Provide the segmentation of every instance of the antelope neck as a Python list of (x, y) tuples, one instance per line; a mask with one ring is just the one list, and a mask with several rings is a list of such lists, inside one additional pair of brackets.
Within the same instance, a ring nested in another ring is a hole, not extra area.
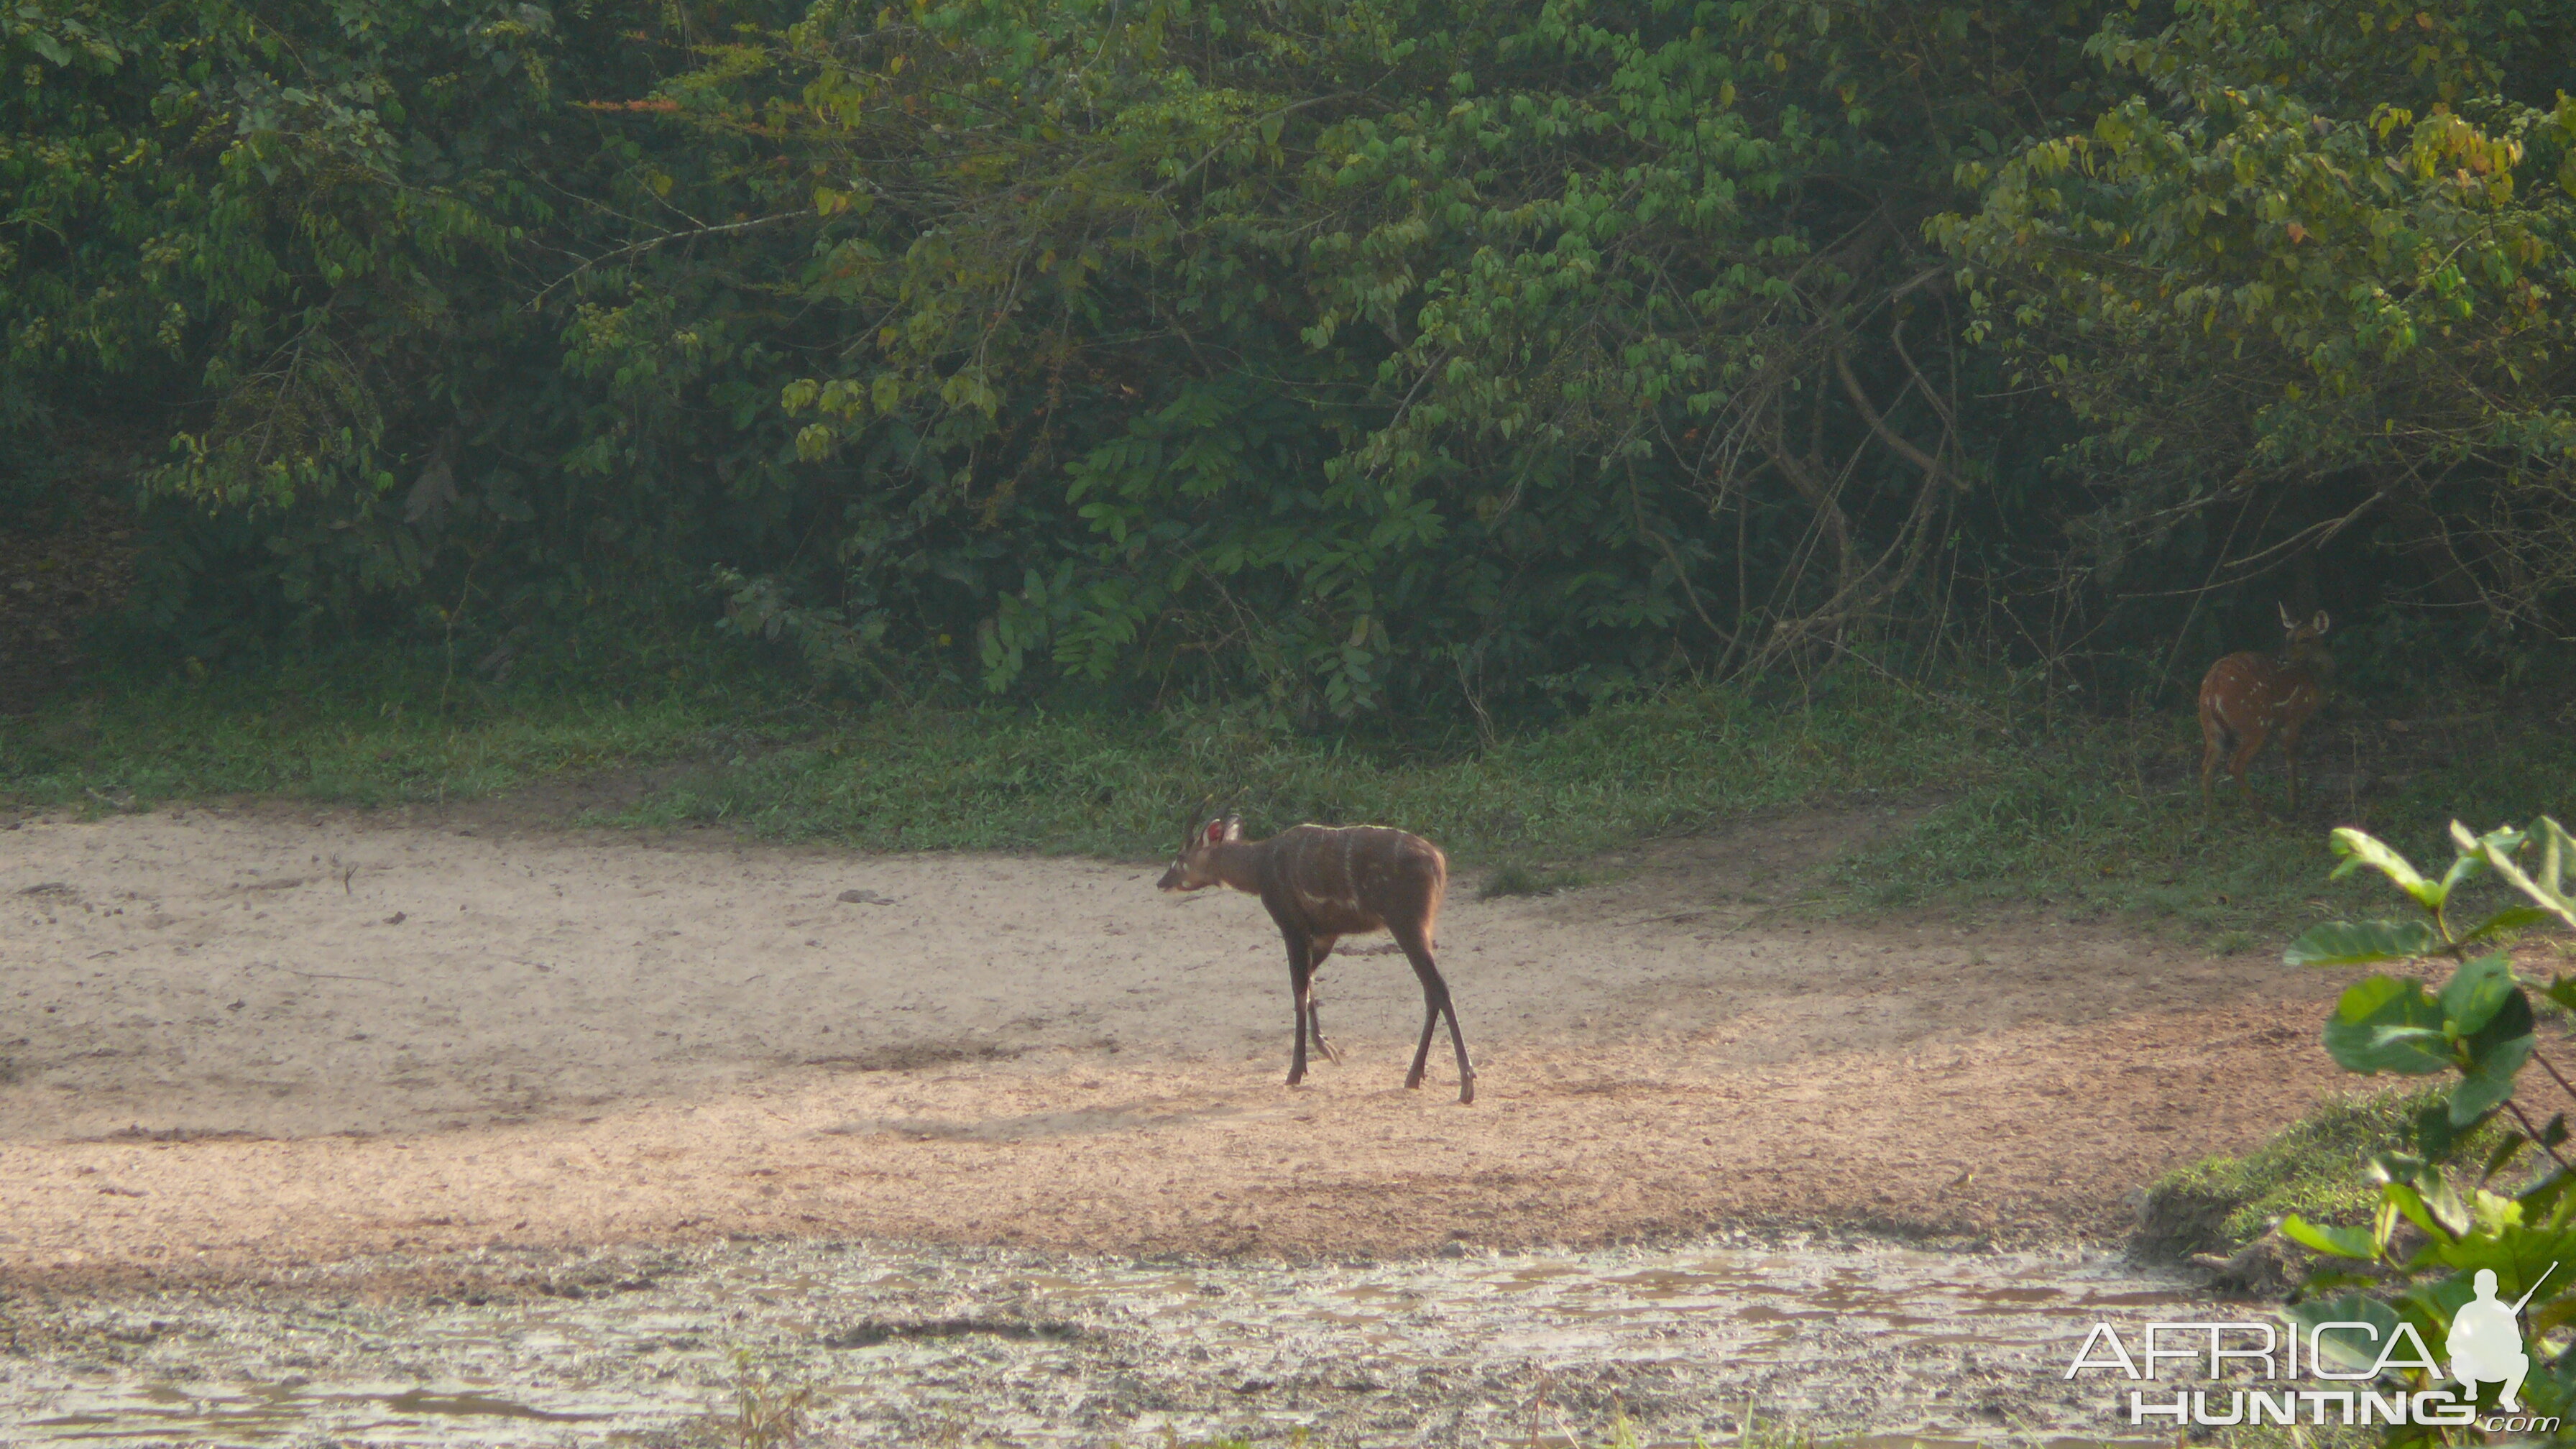
[(1206, 848), (1205, 860), (1211, 874), (1224, 885), (1247, 893), (1260, 894), (1259, 867), (1265, 853), (1262, 848), (1269, 843), (1234, 840), (1214, 843)]

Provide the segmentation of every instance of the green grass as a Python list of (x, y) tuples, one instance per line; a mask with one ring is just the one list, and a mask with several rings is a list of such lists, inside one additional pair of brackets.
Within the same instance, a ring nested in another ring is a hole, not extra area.
[(120, 677), (81, 695), (59, 697), (34, 716), (0, 719), (0, 795), (39, 807), (101, 808), (230, 795), (257, 795), (367, 805), (483, 798), (563, 777), (739, 746), (786, 730), (800, 707), (722, 653), (632, 655), (607, 668), (568, 659), (523, 660), (505, 685), (451, 676), (434, 654), (408, 657), (351, 651), (251, 670)]
[(748, 1349), (737, 1349), (732, 1356), (734, 1372), (731, 1401), (724, 1410), (709, 1414), (700, 1426), (702, 1439), (709, 1439), (726, 1449), (792, 1449), (808, 1440), (814, 1410), (821, 1391), (815, 1383), (788, 1365), (763, 1362)]
[[(1998, 907), (2163, 922), (2219, 954), (2268, 951), (2312, 918), (2391, 907), (2368, 883), (2329, 884), (2324, 819), (2282, 824), (2228, 806), (2204, 822), (2196, 790), (2197, 736), (2185, 718), (2037, 723), (1999, 688), (1936, 695), (1857, 670), (1828, 675), (1794, 698), (1740, 688), (1680, 688), (1476, 748), (1441, 739), (1306, 735), (1263, 724), (1253, 711), (1061, 712), (1007, 705), (833, 707), (801, 695), (723, 644), (700, 640), (643, 651), (523, 657), (504, 684), (453, 671), (438, 654), (361, 653), (233, 671), (119, 676), (25, 718), (0, 718), (0, 799), (93, 812), (210, 796), (257, 795), (363, 805), (484, 799), (579, 775), (654, 767), (654, 788), (605, 823), (644, 826), (712, 823), (771, 838), (825, 840), (868, 849), (1001, 849), (1157, 858), (1204, 812), (1238, 808), (1256, 835), (1302, 820), (1397, 823), (1435, 838), (1498, 893), (1563, 889), (1598, 877), (1580, 866), (1589, 855), (1651, 837), (1751, 822), (1806, 807), (1888, 806), (1885, 823), (1858, 823), (1824, 908), (1866, 911), (1932, 907), (1967, 916)], [(2576, 807), (2576, 737), (2536, 727), (2510, 730), (2416, 771), (2401, 789), (2343, 803), (2422, 861), (2447, 860), (2441, 831), (2453, 814), (2484, 823)]]
[[(2415, 1151), (2414, 1118), (2429, 1106), (2448, 1103), (2446, 1086), (2328, 1100), (2242, 1157), (2213, 1156), (2167, 1174), (2150, 1187), (2140, 1246), (2166, 1256), (2228, 1252), (2262, 1235), (2282, 1215), (2294, 1212), (2311, 1221), (2342, 1226), (2368, 1224), (2377, 1208), (2379, 1192), (2364, 1176), (2370, 1158), (2380, 1151)], [(2481, 1159), (2503, 1140), (2500, 1129), (2489, 1127), (2472, 1134), (2446, 1159), (2455, 1163)]]
[(1256, 835), (1303, 820), (1395, 822), (1434, 838), (1466, 862), (1488, 865), (1561, 858), (1825, 799), (1896, 796), (1957, 775), (1985, 748), (1966, 727), (1890, 722), (1904, 702), (1857, 692), (1809, 715), (1777, 709), (1739, 691), (1696, 690), (1609, 709), (1560, 728), (1461, 752), (1295, 735), (1222, 711), (1119, 716), (1053, 715), (1014, 709), (880, 711), (849, 717), (783, 749), (699, 770), (625, 818), (641, 825), (716, 820), (761, 834), (836, 840), (865, 847), (1043, 849), (1132, 857), (1167, 854), (1202, 814), (1236, 808)]
[[(2223, 792), (2215, 815), (2203, 815), (2197, 784), (2199, 741), (2193, 724), (2177, 715), (2063, 724), (2045, 740), (1982, 754), (1972, 777), (1910, 831), (1868, 843), (1833, 872), (1856, 905), (1876, 909), (1934, 903), (1965, 910), (2006, 903), (2070, 916), (2113, 915), (2173, 925), (2218, 955), (2272, 947), (2312, 921), (2354, 914), (2399, 915), (2381, 881), (2327, 879), (2335, 861), (2325, 843), (2330, 823), (2359, 824), (2436, 870), (2449, 862), (2448, 822), (2456, 818), (2488, 826), (2576, 809), (2576, 734), (2535, 724), (2511, 726), (2420, 762), (2400, 788), (2303, 804), (2301, 822), (2256, 817)], [(2277, 809), (2279, 778), (2256, 780)]]

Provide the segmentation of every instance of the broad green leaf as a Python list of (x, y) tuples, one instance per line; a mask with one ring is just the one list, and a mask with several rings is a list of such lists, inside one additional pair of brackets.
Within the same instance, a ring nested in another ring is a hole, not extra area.
[(2451, 1094), (2449, 1115), (2455, 1126), (2465, 1126), (2483, 1116), (2513, 1094), (2516, 1076), (2535, 1048), (2535, 1039), (2529, 1035), (2512, 1038), (2482, 1055), (2466, 1070)]
[[(2456, 1125), (2472, 1122), (2512, 1095), (2515, 1079), (2534, 1049), (2536, 1023), (2527, 997), (2519, 986), (2508, 985), (2502, 998), (2489, 1011), (2484, 1022), (2460, 1038), (2457, 1049), (2467, 1054), (2462, 1079), (2451, 1096), (2450, 1117)], [(2503, 957), (2488, 957), (2466, 964), (2451, 985), (2474, 969), (2482, 970), (2481, 983), (2512, 980)], [(2481, 995), (2492, 988), (2486, 983), (2471, 988)]]
[(2464, 851), (2459, 853), (2437, 886), (2440, 901), (2446, 902), (2458, 885), (2484, 866), (2483, 854), (2472, 851)]
[(2481, 941), (2500, 932), (2526, 929), (2555, 919), (2552, 912), (2536, 906), (2511, 906), (2498, 911), (2462, 935), (2455, 944), (2462, 946)]
[(2564, 898), (2567, 894), (2564, 874), (2576, 852), (2576, 840), (2553, 817), (2541, 816), (2533, 825), (2542, 832), (2544, 855), (2537, 883), (2553, 894)]
[(2372, 1231), (2363, 1227), (2341, 1227), (2311, 1224), (2293, 1212), (2284, 1217), (2279, 1226), (2283, 1235), (2318, 1252), (2334, 1256), (2367, 1260), (2377, 1256)]
[(2499, 1224), (2496, 1231), (2460, 1241), (2436, 1244), (2428, 1257), (2431, 1262), (2453, 1269), (2456, 1275), (2446, 1282), (2431, 1286), (2426, 1296), (2449, 1311), (2473, 1297), (2472, 1277), (2476, 1269), (2487, 1268), (2497, 1272), (2499, 1296), (2510, 1302), (2537, 1286), (2542, 1290), (2533, 1298), (2533, 1308), (2560, 1298), (2576, 1284), (2567, 1280), (2576, 1272), (2576, 1230), (2511, 1222)]
[(2284, 952), (2283, 963), (2294, 966), (2346, 966), (2412, 959), (2439, 949), (2440, 942), (2426, 922), (2406, 922), (2339, 922), (2320, 924), (2300, 934)]
[[(2552, 817), (2542, 816), (2527, 830), (2499, 829), (2482, 837), (2472, 836), (2465, 826), (2454, 820), (2450, 833), (2463, 851), (2473, 850), (2504, 878), (2551, 915), (2576, 928), (2576, 900), (2565, 891), (2564, 875), (2571, 854), (2576, 854), (2576, 842)], [(2536, 830), (2542, 839), (2543, 852), (2537, 879), (2527, 873), (2511, 858)]]
[(2455, 1238), (2469, 1231), (2472, 1224), (2467, 1209), (2439, 1178), (2437, 1173), (2416, 1181), (2387, 1181), (2382, 1190), (2385, 1200), (2420, 1229), (2438, 1239)]
[[(2576, 1294), (2557, 1291), (2557, 1275), (2543, 1285), (2544, 1292), (2536, 1298), (2527, 1310), (2534, 1336), (2543, 1335), (2576, 1319)], [(2555, 1374), (2560, 1383), (2560, 1404), (2565, 1404), (2569, 1397), (2568, 1371), (2570, 1367), (2562, 1357)], [(2560, 1269), (2562, 1274), (2576, 1263), (2570, 1263)]]
[(2388, 1184), (2383, 1191), (2421, 1230), (2445, 1232), (2456, 1239), (2473, 1227), (2473, 1218), (2441, 1167), (2408, 1152), (2380, 1152), (2370, 1159), (2370, 1171)]
[(2448, 1029), (2457, 1036), (2467, 1036), (2481, 1030), (2515, 990), (2516, 985), (2508, 959), (2500, 955), (2488, 955), (2464, 963), (2444, 985), (2438, 998)]
[(2554, 1216), (2563, 1203), (2567, 1203), (2570, 1186), (2576, 1186), (2576, 1178), (2562, 1170), (2550, 1174), (2517, 1195), (2527, 1219)]
[(2462, 1039), (2461, 1044), (2472, 1061), (2501, 1044), (2512, 1039), (2534, 1035), (2536, 1020), (2526, 995), (2517, 987), (2506, 998), (2482, 1026)]
[(2404, 856), (2366, 832), (2350, 827), (2339, 827), (2332, 832), (2330, 843), (2335, 852), (2347, 858), (2332, 874), (2336, 879), (2364, 866), (2376, 868), (2428, 910), (2438, 910), (2443, 902), (2442, 888), (2425, 880)]
[(2359, 1291), (2328, 1298), (2311, 1298), (2289, 1306), (2284, 1312), (2301, 1331), (2302, 1340), (2310, 1338), (2308, 1331), (2329, 1323), (2368, 1323), (2376, 1333), (2351, 1330), (2316, 1335), (2314, 1341), (2319, 1359), (2339, 1372), (2356, 1373), (2374, 1366), (2382, 1347), (2395, 1332), (2401, 1320), (2396, 1310), (2384, 1301)]
[(2344, 991), (2322, 1035), (2330, 1055), (2346, 1069), (2365, 1074), (2387, 1071), (2418, 1076), (2440, 1070), (2453, 1063), (2449, 1041), (2441, 1031), (2442, 1009), (2417, 981), (2376, 975)]

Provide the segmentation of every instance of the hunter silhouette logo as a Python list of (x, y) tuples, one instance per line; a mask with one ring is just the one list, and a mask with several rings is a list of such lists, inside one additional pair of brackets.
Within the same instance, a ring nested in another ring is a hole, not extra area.
[[(2133, 1426), (2164, 1418), (2176, 1426), (2297, 1425), (2477, 1427), (2490, 1432), (2555, 1434), (2562, 1418), (2528, 1413), (2520, 1396), (2531, 1366), (2519, 1316), (2562, 1265), (2552, 1262), (2517, 1301), (2503, 1301), (2496, 1271), (2479, 1268), (2471, 1279), (2473, 1294), (2452, 1315), (2439, 1360), (2409, 1320), (2389, 1321), (2389, 1308), (2378, 1304), (2375, 1323), (2358, 1303), (2341, 1319), (2283, 1324), (2249, 1321), (2148, 1322), (2134, 1356), (2113, 1324), (2096, 1322), (2063, 1376), (2106, 1370), (2132, 1381), (2156, 1381), (2164, 1364), (2187, 1363), (2204, 1386), (2127, 1390), (2126, 1422)], [(2483, 1387), (2497, 1388), (2497, 1411), (2482, 1416), (2476, 1402)], [(2422, 1374), (2411, 1387), (2393, 1375)]]
[(2508, 1306), (2497, 1298), (2497, 1275), (2490, 1269), (2479, 1269), (2474, 1278), (2475, 1297), (2455, 1313), (2445, 1342), (2453, 1372), (2465, 1395), (2473, 1397), (2482, 1383), (2502, 1384), (2499, 1406), (2510, 1413), (2521, 1411), (2518, 1395), (2530, 1367), (2518, 1323), (2520, 1312), (2555, 1270), (2555, 1262), (2521, 1299)]

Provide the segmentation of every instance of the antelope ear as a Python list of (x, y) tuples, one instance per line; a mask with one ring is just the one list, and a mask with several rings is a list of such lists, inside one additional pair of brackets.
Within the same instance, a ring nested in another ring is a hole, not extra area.
[(1205, 827), (1202, 833), (1202, 843), (1210, 845), (1219, 843), (1229, 838), (1226, 821), (1212, 819)]
[(1230, 813), (1222, 821), (1222, 839), (1229, 841), (1241, 841), (1243, 833), (1240, 816)]
[(2329, 617), (2325, 611), (2321, 610), (2316, 613), (2313, 622), (2314, 633), (2321, 635), (2327, 632), (2329, 627)]
[(2285, 629), (2296, 628), (2296, 620), (2287, 607), (2286, 602), (2277, 604), (2282, 625)]

